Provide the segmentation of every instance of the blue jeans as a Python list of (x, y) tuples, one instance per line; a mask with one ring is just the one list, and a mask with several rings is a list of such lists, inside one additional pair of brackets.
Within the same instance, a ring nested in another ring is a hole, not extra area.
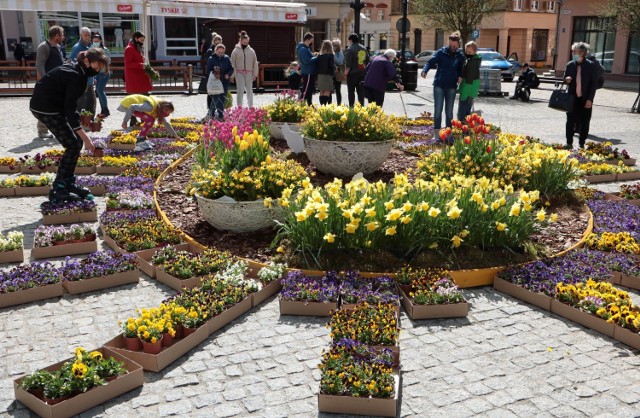
[(459, 100), (459, 104), (458, 108), (457, 119), (461, 121), (464, 121), (466, 116), (470, 115), (471, 114), (471, 110), (473, 106), (473, 101), (474, 101), (473, 97), (468, 97), (467, 100)]
[(95, 77), (96, 79), (96, 94), (98, 98), (100, 105), (101, 109), (101, 113), (107, 115), (109, 114), (107, 98), (105, 91), (108, 81), (110, 77), (109, 74), (105, 74), (101, 73)]
[(225, 107), (225, 103), (227, 98), (227, 91), (229, 87), (225, 86), (225, 92), (221, 94), (215, 95), (208, 95), (208, 97), (211, 97), (211, 104), (209, 112), (212, 119), (218, 117), (221, 121), (223, 119)]
[(434, 86), (434, 127), (436, 131), (442, 127), (442, 114), (443, 106), (445, 107), (446, 123), (446, 127), (451, 127), (451, 121), (453, 118), (453, 109), (455, 100), (456, 90), (455, 88), (445, 88)]

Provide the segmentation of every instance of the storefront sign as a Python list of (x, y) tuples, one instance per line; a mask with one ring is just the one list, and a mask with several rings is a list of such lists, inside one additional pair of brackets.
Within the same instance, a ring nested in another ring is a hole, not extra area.
[(305, 7), (306, 16), (309, 17), (313, 17), (317, 15), (317, 8), (315, 7)]
[(188, 13), (188, 9), (186, 8), (172, 7), (160, 7), (160, 11), (162, 14), (171, 15), (187, 15)]
[(572, 10), (570, 9), (562, 9), (561, 12), (561, 14), (566, 15), (570, 15), (572, 14)]
[(298, 18), (298, 14), (296, 13), (286, 13), (285, 15), (285, 19), (288, 20), (296, 20), (296, 22)]
[(118, 4), (117, 7), (117, 11), (123, 13), (132, 13), (133, 11), (133, 5), (127, 4)]

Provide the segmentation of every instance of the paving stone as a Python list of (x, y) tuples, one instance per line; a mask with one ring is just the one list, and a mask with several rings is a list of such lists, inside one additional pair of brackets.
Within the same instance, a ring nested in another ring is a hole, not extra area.
[(151, 395), (139, 396), (133, 399), (132, 404), (132, 406), (134, 409), (139, 407), (140, 406), (148, 407), (149, 406), (155, 405), (161, 402), (161, 399), (159, 395)]
[(239, 415), (243, 412), (243, 408), (238, 405), (230, 403), (224, 403), (213, 408), (213, 412), (214, 416), (222, 418), (231, 417)]
[(192, 410), (192, 406), (190, 401), (186, 400), (182, 400), (180, 401), (172, 402), (159, 406), (159, 415), (162, 416), (176, 415), (183, 416), (188, 413)]

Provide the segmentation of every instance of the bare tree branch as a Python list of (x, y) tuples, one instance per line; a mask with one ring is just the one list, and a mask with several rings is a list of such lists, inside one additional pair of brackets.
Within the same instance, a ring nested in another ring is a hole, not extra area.
[(640, 32), (640, 0), (609, 0), (607, 3), (594, 6), (594, 10), (599, 16), (616, 18), (618, 28), (631, 32)]

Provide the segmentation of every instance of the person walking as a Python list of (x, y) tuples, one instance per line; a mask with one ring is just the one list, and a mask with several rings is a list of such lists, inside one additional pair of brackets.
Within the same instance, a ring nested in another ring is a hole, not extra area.
[(356, 91), (360, 105), (364, 105), (365, 101), (363, 83), (365, 77), (366, 67), (369, 62), (369, 55), (366, 48), (359, 43), (359, 38), (357, 34), (351, 33), (348, 38), (351, 44), (347, 49), (345, 53), (345, 73), (347, 80), (348, 96), (349, 106), (354, 107)]
[(170, 101), (162, 100), (150, 95), (135, 94), (127, 96), (120, 103), (118, 110), (125, 113), (122, 125), (122, 129), (127, 129), (127, 122), (133, 115), (139, 118), (143, 121), (143, 125), (137, 136), (135, 151), (138, 152), (152, 149), (153, 145), (147, 141), (147, 136), (156, 121), (164, 126), (172, 137), (179, 140), (180, 138), (166, 118), (175, 110), (174, 106)]
[(346, 78), (344, 73), (345, 69), (345, 64), (344, 66), (345, 59), (343, 51), (342, 52), (341, 42), (339, 39), (335, 39), (332, 41), (334, 50), (334, 61), (336, 68), (334, 76), (334, 89), (336, 97), (336, 101), (339, 106), (342, 102), (342, 98), (341, 89), (342, 83)]
[(320, 101), (320, 105), (330, 104), (332, 101), (333, 79), (335, 72), (334, 51), (332, 42), (328, 40), (324, 40), (321, 46), (319, 55), (317, 57), (316, 68), (317, 66), (317, 84), (320, 95), (319, 99)]
[(306, 101), (308, 105), (312, 105), (312, 99), (315, 89), (316, 68), (317, 58), (311, 51), (311, 46), (313, 43), (314, 37), (312, 33), (308, 32), (304, 34), (303, 41), (298, 44), (296, 48), (296, 51), (300, 65), (300, 72), (302, 77), (301, 82), (301, 93), (300, 98)]
[[(88, 80), (87, 89), (78, 101), (78, 111), (86, 110), (95, 115), (96, 106), (95, 77), (89, 77)], [(80, 30), (80, 40), (73, 46), (69, 56), (70, 61), (76, 60), (79, 53), (83, 51), (87, 51), (91, 46), (92, 42), (92, 35), (91, 30), (87, 27), (82, 27)]]
[(459, 99), (457, 117), (458, 121), (464, 121), (467, 115), (470, 115), (474, 100), (479, 94), (480, 82), (480, 69), (482, 58), (477, 52), (477, 44), (472, 41), (465, 44), (465, 60), (462, 72), (462, 80), (459, 87)]
[(245, 32), (241, 35), (239, 44), (234, 49), (230, 57), (234, 72), (231, 80), (235, 79), (237, 91), (237, 106), (243, 106), (243, 96), (246, 91), (247, 97), (247, 101), (248, 107), (253, 107), (253, 83), (259, 75), (259, 67), (256, 53), (249, 44), (250, 38)]
[(104, 70), (108, 70), (108, 58), (102, 49), (92, 48), (77, 55), (77, 62), (68, 63), (57, 67), (50, 71), (35, 84), (29, 108), (33, 115), (49, 129), (65, 149), (60, 161), (55, 179), (48, 197), (51, 202), (70, 201), (93, 198), (88, 189), (79, 187), (75, 183), (74, 171), (83, 145), (88, 151), (93, 152), (95, 147), (80, 125), (80, 120), (76, 105), (77, 101), (86, 90), (87, 79), (96, 75)]
[(392, 49), (387, 49), (384, 54), (374, 57), (368, 65), (364, 82), (364, 87), (369, 103), (376, 103), (379, 107), (383, 106), (387, 83), (393, 79), (397, 88), (402, 92), (404, 87), (393, 63), (396, 57), (396, 51)]
[(207, 74), (211, 74), (213, 72), (216, 78), (220, 80), (224, 88), (224, 92), (216, 95), (212, 95), (211, 106), (208, 111), (210, 116), (222, 120), (223, 118), (226, 98), (229, 87), (229, 81), (234, 71), (231, 61), (228, 55), (225, 54), (226, 48), (223, 44), (216, 45), (214, 54), (209, 57), (207, 64)]
[[(125, 90), (128, 95), (135, 94), (149, 95), (152, 90), (152, 84), (150, 78), (145, 70), (144, 47), (145, 35), (139, 31), (135, 31), (124, 52), (124, 64)], [(133, 115), (130, 121), (130, 126), (133, 126), (138, 122)]]
[[(64, 29), (59, 26), (51, 26), (48, 32), (48, 39), (40, 44), (37, 49), (35, 66), (38, 80), (43, 78), (48, 72), (62, 65), (64, 61), (58, 45), (64, 39)], [(38, 119), (37, 122), (37, 130), (38, 138), (43, 139), (53, 138), (53, 134), (49, 133), (47, 126)]]
[[(95, 85), (96, 93), (101, 108), (100, 115), (103, 118), (110, 116), (110, 112), (108, 106), (108, 102), (106, 94), (106, 87), (110, 77), (110, 73), (100, 73), (95, 77), (96, 83)], [(109, 59), (109, 65), (110, 63), (110, 53), (108, 49), (103, 45), (102, 36), (98, 33), (92, 34), (92, 47), (97, 48), (101, 48), (105, 53)]]
[(572, 61), (567, 63), (564, 75), (564, 81), (568, 86), (568, 93), (574, 97), (574, 107), (572, 111), (567, 112), (566, 132), (566, 148), (573, 149), (573, 143), (574, 127), (579, 126), (579, 147), (583, 149), (589, 133), (593, 102), (596, 93), (597, 85), (597, 69), (593, 63), (586, 58), (590, 48), (589, 45), (583, 42), (577, 42), (572, 45)]
[(422, 78), (426, 78), (428, 71), (432, 68), (437, 67), (434, 83), (434, 129), (437, 131), (442, 128), (442, 112), (444, 107), (446, 118), (446, 126), (451, 127), (457, 85), (461, 82), (462, 71), (465, 58), (460, 49), (460, 34), (456, 32), (449, 36), (449, 44), (439, 50), (426, 62), (421, 74)]

